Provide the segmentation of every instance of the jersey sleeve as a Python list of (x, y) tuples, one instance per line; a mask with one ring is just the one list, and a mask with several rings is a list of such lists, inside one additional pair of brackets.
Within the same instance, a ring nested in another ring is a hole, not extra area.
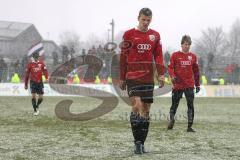
[[(126, 45), (131, 45), (127, 43), (131, 43), (128, 38), (126, 31), (124, 35), (123, 34), (123, 39), (121, 47), (120, 60), (120, 80), (126, 81), (124, 80), (126, 80), (127, 64), (127, 57), (129, 52), (129, 48), (128, 47), (129, 46)], [(125, 46), (126, 46), (127, 46), (126, 48)]]
[(43, 62), (43, 66), (42, 70), (44, 75), (47, 80), (48, 78), (48, 74), (49, 76), (48, 71), (45, 64)]
[(161, 42), (160, 35), (158, 35), (156, 43), (156, 46), (154, 52), (154, 58), (156, 66), (156, 68), (159, 76), (160, 75), (164, 75), (164, 64), (163, 59), (162, 46)]
[(175, 57), (173, 53), (170, 58), (170, 64), (168, 66), (168, 72), (171, 78), (172, 78), (176, 77), (174, 69), (175, 67), (175, 59), (174, 61)]
[(27, 67), (25, 71), (25, 86), (29, 85), (28, 84), (29, 77), (31, 69), (31, 65), (30, 62), (27, 66)]
[(200, 76), (199, 67), (197, 59), (197, 56), (195, 56), (195, 59), (192, 68), (193, 66), (193, 70), (194, 78), (195, 86), (198, 86), (196, 87), (200, 86)]

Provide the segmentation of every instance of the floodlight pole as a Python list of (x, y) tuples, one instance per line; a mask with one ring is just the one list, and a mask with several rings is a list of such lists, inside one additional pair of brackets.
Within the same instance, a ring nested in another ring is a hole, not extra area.
[(112, 31), (111, 29), (112, 33), (112, 41), (111, 41), (113, 44), (114, 40), (114, 30), (115, 24), (113, 18), (110, 24), (112, 27)]
[(111, 41), (110, 40), (110, 33), (111, 29), (108, 29), (108, 30), (107, 42)]

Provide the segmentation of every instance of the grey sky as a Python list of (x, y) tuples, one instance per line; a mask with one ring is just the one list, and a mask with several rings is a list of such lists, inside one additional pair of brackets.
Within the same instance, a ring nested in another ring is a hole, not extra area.
[(94, 33), (107, 39), (107, 31), (110, 27), (109, 23), (113, 17), (116, 24), (116, 33), (136, 26), (138, 13), (142, 7), (148, 7), (152, 9), (153, 13), (153, 20), (150, 27), (160, 32), (162, 38), (162, 42), (165, 49), (169, 47), (174, 48), (179, 48), (179, 42), (183, 34), (187, 34), (191, 35), (193, 39), (197, 38), (201, 35), (201, 31), (209, 27), (215, 27), (222, 26), (223, 30), (227, 32), (229, 31), (232, 24), (237, 18), (240, 18), (240, 0), (0, 0), (0, 20), (14, 21), (32, 23), (34, 24), (45, 39), (52, 39), (58, 42), (59, 36), (60, 33), (67, 30), (73, 30), (79, 33), (81, 40), (86, 39), (88, 35)]

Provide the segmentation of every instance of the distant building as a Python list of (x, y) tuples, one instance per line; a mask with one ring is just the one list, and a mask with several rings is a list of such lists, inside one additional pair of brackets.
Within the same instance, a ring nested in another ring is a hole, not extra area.
[(14, 22), (4, 21), (0, 21), (0, 55), (4, 55), (4, 57), (8, 57), (15, 58), (21, 57), (27, 53), (29, 48), (33, 45), (43, 40), (41, 36), (33, 24), (25, 23)]
[(43, 40), (42, 37), (34, 25), (29, 23), (16, 22), (4, 21), (0, 21), (0, 56), (6, 57), (11, 59), (16, 58), (21, 58), (28, 53), (29, 48), (35, 44), (36, 44), (41, 41), (43, 43), (44, 47), (44, 53), (45, 57), (51, 58), (53, 52), (60, 54), (60, 49), (56, 44), (54, 41), (47, 40)]
[(54, 62), (53, 63), (54, 59), (54, 55), (56, 56), (57, 53), (58, 61), (58, 62), (60, 61), (61, 51), (62, 53), (61, 49), (54, 41), (50, 40), (44, 40), (42, 41), (44, 48), (44, 53), (45, 61), (50, 64), (53, 64)]

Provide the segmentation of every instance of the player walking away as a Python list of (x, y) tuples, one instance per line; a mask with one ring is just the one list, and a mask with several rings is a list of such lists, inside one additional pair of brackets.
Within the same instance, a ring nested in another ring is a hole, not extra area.
[(196, 88), (196, 92), (197, 94), (200, 90), (199, 73), (199, 69), (196, 55), (193, 53), (189, 52), (191, 44), (191, 40), (190, 36), (186, 35), (182, 36), (181, 45), (182, 50), (177, 52), (173, 53), (170, 60), (170, 64), (168, 68), (168, 71), (173, 83), (172, 96), (172, 104), (170, 110), (170, 120), (168, 126), (168, 130), (174, 129), (173, 128), (175, 120), (174, 117), (176, 113), (180, 100), (182, 97), (183, 93), (184, 93), (187, 101), (188, 111), (187, 110), (188, 120), (188, 125), (187, 132), (195, 132), (192, 128), (192, 126), (194, 118), (194, 83)]
[[(162, 51), (162, 47), (159, 33), (153, 30), (148, 28), (152, 18), (152, 11), (148, 8), (144, 8), (140, 10), (138, 18), (139, 23), (137, 27), (129, 30), (124, 33), (123, 37), (123, 41), (124, 47), (121, 47), (120, 64), (120, 78), (119, 87), (123, 90), (127, 89), (128, 94), (132, 105), (132, 111), (130, 117), (130, 121), (133, 135), (134, 139), (135, 147), (134, 154), (140, 154), (145, 153), (144, 145), (148, 132), (150, 122), (149, 115), (150, 107), (153, 102), (154, 78), (154, 74), (153, 65), (155, 60), (155, 62), (158, 75), (157, 79), (160, 83), (161, 88), (164, 84), (164, 68)], [(128, 46), (127, 48), (124, 46)]]
[[(33, 115), (34, 114), (36, 117), (39, 113), (39, 106), (42, 102), (43, 100), (43, 96), (44, 92), (43, 90), (44, 86), (42, 80), (42, 76), (44, 73), (47, 82), (48, 80), (48, 72), (45, 65), (42, 61), (39, 60), (39, 52), (32, 53), (33, 61), (29, 63), (26, 70), (25, 79), (25, 89), (28, 89), (28, 81), (30, 76), (30, 87), (32, 95), (32, 104), (34, 111)], [(36, 94), (38, 94), (38, 100), (36, 95)]]

